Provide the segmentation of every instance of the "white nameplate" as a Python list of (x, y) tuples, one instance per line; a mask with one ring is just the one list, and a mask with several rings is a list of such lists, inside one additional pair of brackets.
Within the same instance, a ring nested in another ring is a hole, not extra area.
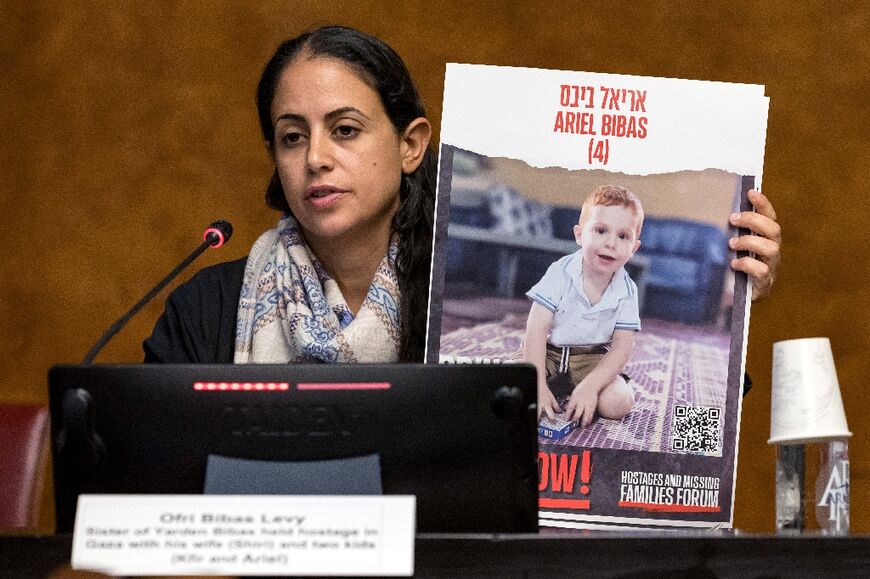
[(415, 496), (270, 496), (138, 495), (83, 495), (79, 497), (72, 549), (72, 567), (117, 575), (377, 575), (410, 576), (414, 573)]

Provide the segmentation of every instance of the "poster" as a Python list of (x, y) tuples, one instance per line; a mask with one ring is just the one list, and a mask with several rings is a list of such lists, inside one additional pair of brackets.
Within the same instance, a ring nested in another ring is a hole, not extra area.
[[(435, 245), (426, 356), (429, 363), (514, 363), (528, 360), (529, 317), (535, 303), (550, 311), (547, 341), (586, 348), (589, 342), (571, 343), (565, 320), (575, 315), (570, 304), (585, 300), (575, 324), (582, 336), (589, 327), (612, 338), (603, 351), (624, 350), (627, 327), (633, 343), (622, 371), (629, 390), (628, 411), (620, 418), (606, 418), (598, 410), (588, 426), (544, 416), (539, 426), (539, 508), (541, 526), (576, 528), (726, 528), (732, 525), (739, 427), (751, 288), (745, 275), (732, 272), (728, 239), (739, 233), (727, 224), (730, 213), (748, 209), (747, 190), (761, 187), (768, 103), (763, 86), (729, 83), (449, 63), (446, 75), (441, 134)], [(576, 265), (591, 260), (580, 246), (581, 235), (592, 225), (580, 223), (580, 208), (588, 194), (605, 185), (632, 191), (640, 201), (629, 229), (639, 228), (639, 244), (600, 296), (589, 288), (596, 266)], [(552, 265), (575, 284), (584, 299), (553, 303), (534, 291)], [(636, 308), (635, 321), (614, 320), (595, 309), (619, 292), (620, 313)], [(571, 391), (555, 397), (564, 411)], [(629, 278), (618, 291), (614, 281)]]

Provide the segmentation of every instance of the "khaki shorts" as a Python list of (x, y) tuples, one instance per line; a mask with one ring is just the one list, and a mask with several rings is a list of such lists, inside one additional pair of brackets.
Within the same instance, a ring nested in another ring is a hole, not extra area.
[[(547, 343), (545, 365), (548, 385), (553, 395), (558, 398), (570, 395), (574, 388), (595, 368), (602, 358), (609, 350), (609, 344), (574, 347), (558, 347)], [(630, 388), (629, 376), (621, 374)]]

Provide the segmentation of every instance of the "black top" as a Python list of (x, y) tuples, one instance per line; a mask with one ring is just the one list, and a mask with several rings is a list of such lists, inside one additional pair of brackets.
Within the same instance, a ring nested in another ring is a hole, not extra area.
[(144, 341), (145, 362), (170, 363), (233, 363), (237, 315), (240, 294), (247, 257), (235, 261), (227, 262), (205, 268), (174, 290), (167, 299), (164, 312), (158, 320), (150, 337)]

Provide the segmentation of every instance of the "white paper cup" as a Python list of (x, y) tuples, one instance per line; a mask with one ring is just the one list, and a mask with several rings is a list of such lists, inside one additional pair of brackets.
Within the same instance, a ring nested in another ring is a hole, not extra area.
[(850, 437), (829, 339), (825, 338), (806, 338), (773, 343), (773, 363), (770, 444), (802, 444)]

